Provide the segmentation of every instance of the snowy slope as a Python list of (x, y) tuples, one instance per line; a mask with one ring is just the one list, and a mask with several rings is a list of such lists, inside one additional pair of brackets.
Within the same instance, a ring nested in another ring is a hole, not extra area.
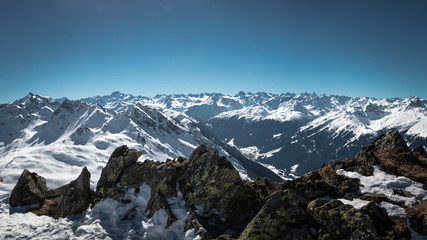
[(231, 147), (238, 149), (243, 155), (251, 159), (283, 172), (287, 175), (291, 174), (292, 166), (299, 165), (292, 171), (300, 175), (321, 166), (322, 163), (338, 158), (342, 159), (355, 154), (359, 151), (361, 146), (365, 145), (382, 133), (390, 129), (399, 130), (412, 147), (422, 144), (427, 146), (427, 100), (416, 97), (386, 99), (368, 98), (370, 97), (354, 98), (343, 96), (335, 96), (317, 95), (313, 93), (293, 94), (247, 93), (241, 92), (233, 96), (229, 96), (217, 93), (208, 94), (170, 95), (158, 95), (152, 98), (130, 95), (116, 92), (111, 95), (82, 99), (88, 102), (97, 103), (118, 111), (124, 107), (139, 103), (159, 109), (168, 116), (184, 116), (194, 120), (206, 127), (205, 131), (222, 143), (228, 143), (233, 140)]
[(0, 194), (10, 193), (22, 172), (25, 168), (38, 173), (49, 180), (48, 187), (53, 188), (63, 185), (75, 179), (80, 172), (82, 167), (87, 166), (92, 175), (91, 185), (95, 186), (100, 174), (110, 155), (118, 146), (125, 145), (143, 152), (139, 160), (152, 159), (161, 161), (182, 156), (188, 157), (195, 148), (202, 143), (218, 151), (229, 158), (244, 177), (246, 177), (246, 171), (237, 160), (232, 157), (223, 149), (204, 136), (197, 127), (191, 126), (191, 120), (182, 118), (180, 121), (172, 117), (172, 112), (167, 115), (156, 109), (138, 104), (127, 106), (127, 110), (119, 112), (107, 109), (97, 104), (88, 104), (84, 102), (65, 100), (60, 104), (49, 98), (31, 94), (13, 103), (1, 105), (0, 114), (1, 118), (0, 127), (0, 177), (4, 178), (4, 182), (0, 186)]

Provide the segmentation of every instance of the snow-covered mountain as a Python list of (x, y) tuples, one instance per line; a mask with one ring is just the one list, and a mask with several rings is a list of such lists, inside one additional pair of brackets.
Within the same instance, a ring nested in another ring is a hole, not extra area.
[(427, 143), (427, 100), (416, 97), (385, 99), (362, 97), (353, 98), (344, 96), (335, 96), (317, 95), (313, 93), (294, 94), (248, 93), (240, 92), (234, 96), (219, 94), (158, 95), (151, 98), (115, 92), (111, 95), (80, 99), (86, 102), (99, 104), (116, 111), (121, 111), (136, 103), (155, 108), (170, 116), (180, 116), (198, 123), (197, 125), (205, 134), (213, 137), (222, 144), (235, 149), (245, 157), (258, 162), (285, 176), (299, 175), (319, 167), (325, 162), (336, 159), (341, 159), (354, 155), (365, 145), (381, 134), (390, 129), (395, 129), (401, 132), (411, 147)]
[(343, 96), (329, 96), (306, 93), (302, 94), (239, 93), (234, 96), (219, 94), (158, 95), (154, 97), (145, 97), (115, 92), (110, 95), (86, 98), (79, 101), (71, 101), (65, 98), (58, 100), (32, 94), (10, 103), (0, 105), (0, 176), (6, 180), (0, 186), (0, 194), (10, 192), (24, 167), (41, 174), (52, 180), (59, 173), (63, 176), (59, 182), (51, 181), (52, 188), (68, 182), (77, 176), (82, 166), (87, 166), (94, 179), (99, 179), (100, 170), (114, 149), (124, 144), (144, 152), (140, 160), (149, 158), (162, 161), (180, 156), (187, 156), (201, 143), (211, 146), (230, 159), (243, 176), (272, 176), (272, 173), (254, 162), (259, 163), (282, 177), (291, 177), (316, 169), (324, 163), (338, 158), (342, 159), (354, 155), (365, 145), (390, 128), (399, 130), (412, 148), (420, 144), (427, 145), (427, 100), (416, 97), (401, 99), (352, 98)]
[[(169, 111), (163, 112), (159, 109), (139, 103), (127, 104), (122, 109), (108, 109), (98, 104), (91, 104), (80, 101), (71, 101), (67, 99), (56, 101), (51, 98), (30, 94), (22, 99), (6, 104), (0, 105), (0, 177), (4, 178), (4, 182), (0, 186), (0, 194), (10, 193), (24, 168), (42, 173), (52, 179), (58, 179), (48, 183), (49, 188), (57, 187), (75, 178), (80, 173), (82, 166), (87, 166), (92, 175), (92, 179), (98, 179), (102, 168), (106, 163), (112, 151), (123, 144), (142, 151), (141, 161), (148, 159), (163, 161), (181, 156), (188, 156), (199, 144), (204, 144), (218, 151), (229, 158), (244, 178), (267, 175), (274, 178), (274, 173), (259, 165), (242, 158), (238, 160), (213, 140), (205, 136), (190, 118), (183, 116), (178, 112)], [(95, 187), (96, 182), (90, 184)], [(276, 180), (281, 179), (276, 176)]]

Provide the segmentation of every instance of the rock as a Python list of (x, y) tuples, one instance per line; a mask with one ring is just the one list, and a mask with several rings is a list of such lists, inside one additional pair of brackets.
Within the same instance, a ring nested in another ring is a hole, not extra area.
[(248, 181), (246, 184), (250, 186), (251, 188), (255, 189), (256, 192), (260, 194), (264, 197), (267, 197), (273, 193), (279, 190), (280, 190), (280, 185), (273, 182), (271, 179), (267, 178), (257, 178), (252, 181)]
[(388, 201), (388, 199), (386, 195), (382, 194), (365, 193), (359, 197), (360, 199), (373, 202), (375, 203), (379, 203), (383, 201)]
[[(218, 155), (215, 151), (209, 151), (202, 145), (195, 150), (189, 158), (187, 163), (184, 167), (180, 182), (181, 189), (185, 196), (186, 204), (191, 210), (201, 206), (203, 210), (196, 212), (197, 219), (212, 236), (216, 237), (222, 234), (227, 230), (237, 233), (241, 232), (246, 225), (257, 213), (263, 204), (262, 196), (256, 193), (256, 190), (245, 184), (241, 179), (238, 172), (226, 158)], [(216, 215), (220, 216), (218, 219)]]
[(420, 203), (415, 205), (407, 211), (408, 216), (411, 227), (420, 234), (425, 235), (427, 235), (427, 201), (423, 200), (418, 202)]
[(395, 151), (396, 150), (408, 152), (410, 152), (410, 150), (407, 145), (405, 141), (398, 131), (394, 130), (389, 130), (384, 134), (380, 135), (374, 142), (362, 148), (362, 150), (359, 154), (359, 155), (363, 154), (367, 152), (382, 153), (387, 152), (391, 150)]
[(46, 186), (46, 180), (42, 177), (25, 169), (12, 192), (10, 199), (10, 205), (13, 207), (34, 204), (40, 204), (39, 208), (30, 210), (37, 215), (47, 215), (56, 218), (70, 216), (68, 215), (81, 213), (87, 209), (93, 198), (93, 192), (90, 188), (90, 174), (86, 167), (84, 167), (79, 177), (68, 184), (53, 190), (48, 190)]
[(377, 239), (380, 237), (370, 217), (362, 212), (357, 210), (349, 205), (344, 205), (340, 200), (335, 200), (328, 202), (326, 199), (320, 198), (308, 203), (307, 212), (321, 227), (323, 232), (324, 231), (328, 233), (322, 233), (321, 238), (332, 237), (336, 239)]
[(109, 196), (117, 195), (116, 186), (120, 179), (124, 170), (130, 166), (136, 163), (142, 152), (134, 150), (129, 150), (127, 146), (123, 145), (125, 146), (118, 147), (111, 155), (107, 164), (103, 169), (99, 180), (96, 188), (97, 198), (103, 198)]
[(414, 149), (413, 148), (413, 153), (418, 156), (426, 156), (425, 150), (423, 145), (419, 145), (419, 146)]
[(63, 194), (56, 210), (53, 216), (54, 218), (65, 217), (73, 214), (77, 214), (82, 212), (86, 210), (92, 201), (93, 196), (93, 192), (90, 188), (90, 177), (91, 175), (85, 166), (77, 179), (73, 181), (66, 185), (66, 189)]
[(393, 223), (390, 219), (385, 209), (377, 206), (374, 202), (372, 202), (360, 208), (360, 211), (368, 216), (372, 221), (377, 232), (378, 233), (384, 236), (390, 228), (390, 227)]
[[(178, 191), (182, 191), (186, 204), (186, 208), (192, 213), (187, 220), (189, 227), (204, 228), (206, 238), (215, 238), (224, 234), (238, 235), (264, 204), (264, 197), (252, 187), (241, 180), (239, 173), (225, 157), (219, 155), (214, 151), (208, 150), (202, 145), (194, 150), (189, 159), (181, 158), (164, 162), (157, 162), (149, 160), (140, 163), (136, 162), (140, 153), (123, 146), (115, 150), (102, 172), (100, 181), (97, 186), (97, 198), (110, 197), (120, 201), (126, 189), (137, 188), (145, 182), (151, 187), (151, 198), (147, 204), (148, 217), (153, 216), (155, 212), (161, 208), (166, 210), (168, 214), (168, 226), (176, 220), (167, 199), (177, 196)], [(274, 183), (266, 181), (269, 189), (274, 187)]]
[(279, 191), (270, 196), (265, 204), (259, 212), (246, 227), (238, 239), (308, 239), (314, 239), (309, 230), (309, 217), (305, 211), (308, 202), (303, 198), (297, 195), (294, 190), (286, 190), (282, 191)]
[(45, 196), (47, 192), (46, 179), (40, 176), (36, 173), (32, 173), (26, 169), (25, 169), (21, 175), (17, 183), (12, 191), (10, 198), (10, 206), (14, 207), (18, 206), (22, 206), (34, 204), (38, 204), (42, 205), (44, 202)]

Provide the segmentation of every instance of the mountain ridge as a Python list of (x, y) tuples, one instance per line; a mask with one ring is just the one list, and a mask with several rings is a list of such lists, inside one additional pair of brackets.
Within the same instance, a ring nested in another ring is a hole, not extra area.
[[(62, 218), (72, 214), (77, 214), (60, 223), (59, 228), (80, 222), (85, 230), (79, 229), (63, 234), (62, 237), (78, 234), (83, 237), (98, 236), (114, 239), (134, 238), (177, 239), (349, 239), (424, 239), (427, 234), (427, 156), (422, 146), (411, 150), (397, 131), (390, 130), (360, 150), (359, 154), (350, 158), (326, 163), (322, 167), (299, 178), (276, 183), (267, 178), (259, 178), (247, 181), (241, 179), (238, 172), (226, 158), (202, 145), (198, 146), (188, 158), (182, 157), (164, 162), (152, 161), (137, 162), (142, 152), (122, 146), (114, 150), (102, 171), (95, 193), (89, 187), (90, 174), (85, 166), (77, 179), (57, 189), (48, 190), (44, 178), (25, 169), (9, 199), (13, 207), (36, 203), (41, 205), (26, 210), (37, 214)], [(36, 223), (38, 217), (32, 217)]]
[[(102, 162), (111, 151), (121, 143), (143, 151), (143, 158), (162, 159), (174, 158), (187, 155), (197, 146), (204, 143), (210, 146), (217, 146), (220, 153), (230, 158), (234, 165), (242, 174), (250, 177), (263, 176), (286, 178), (294, 178), (316, 169), (326, 162), (336, 159), (341, 159), (357, 154), (358, 149), (389, 129), (399, 130), (410, 146), (427, 145), (427, 101), (418, 97), (383, 99), (363, 97), (359, 98), (331, 95), (318, 95), (314, 93), (293, 94), (247, 93), (241, 92), (233, 96), (224, 95), (219, 93), (203, 94), (156, 95), (152, 98), (115, 92), (111, 95), (100, 96), (73, 101), (66, 99), (56, 100), (31, 93), (23, 98), (7, 104), (0, 105), (0, 153), (3, 157), (0, 163), (0, 173), (9, 176), (9, 181), (1, 186), (11, 189), (13, 182), (18, 180), (19, 172), (14, 169), (27, 165), (35, 171), (42, 168), (41, 163), (52, 164), (60, 169), (67, 169), (68, 181), (82, 164), (86, 163), (94, 176), (98, 176)], [(261, 169), (258, 163), (269, 170), (258, 171), (254, 168)], [(52, 178), (55, 173), (48, 173), (47, 177)], [(64, 155), (80, 157), (71, 158)], [(27, 155), (26, 160), (21, 155)]]
[[(359, 147), (367, 144), (381, 134), (391, 129), (395, 129), (402, 133), (411, 146), (426, 145), (427, 139), (427, 100), (416, 97), (386, 99), (365, 97), (351, 97), (332, 95), (318, 95), (314, 93), (291, 94), (293, 93), (275, 94), (261, 92), (257, 93), (247, 93), (241, 92), (233, 96), (217, 93), (157, 95), (151, 98), (143, 97), (134, 97), (128, 94), (114, 93), (115, 98), (122, 96), (120, 102), (122, 107), (135, 101), (157, 108), (170, 115), (191, 118), (201, 123), (214, 132), (218, 140), (224, 143), (228, 143), (232, 140), (234, 147), (251, 160), (266, 164), (278, 169), (284, 169), (289, 173), (291, 166), (299, 164), (297, 171), (301, 174), (319, 167), (324, 162), (339, 158), (345, 158), (357, 153)], [(106, 105), (113, 106), (115, 100), (108, 101), (112, 95), (95, 97), (103, 100)], [(96, 102), (95, 98), (82, 99), (91, 102)], [(125, 102), (124, 98), (133, 99)]]

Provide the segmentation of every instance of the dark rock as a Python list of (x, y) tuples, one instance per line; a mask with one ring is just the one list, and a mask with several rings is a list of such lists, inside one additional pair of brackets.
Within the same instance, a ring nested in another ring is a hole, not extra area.
[(379, 203), (383, 201), (388, 201), (388, 197), (387, 196), (383, 194), (378, 194), (366, 193), (362, 195), (359, 198), (363, 200), (369, 201), (377, 203)]
[(116, 186), (120, 179), (124, 170), (130, 166), (136, 163), (142, 152), (134, 150), (129, 150), (127, 146), (121, 146), (114, 151), (110, 157), (108, 162), (101, 172), (101, 176), (98, 182), (96, 189), (97, 197), (102, 198), (109, 196), (117, 195)]
[(411, 198), (415, 197), (416, 196), (407, 191), (402, 189), (393, 189), (393, 193), (404, 197)]
[(17, 183), (12, 191), (10, 198), (10, 204), (12, 207), (28, 205), (34, 204), (38, 204), (42, 205), (44, 202), (45, 196), (47, 192), (46, 180), (42, 177), (36, 173), (32, 173), (25, 169), (21, 175)]
[(252, 188), (258, 193), (265, 197), (267, 197), (273, 193), (279, 190), (280, 190), (280, 185), (273, 182), (271, 179), (267, 178), (257, 178), (252, 181), (248, 181), (246, 184), (250, 186)]
[[(203, 204), (205, 210), (200, 214), (196, 214), (198, 221), (202, 223), (205, 229), (215, 237), (222, 234), (228, 229), (238, 234), (256, 214), (263, 204), (262, 196), (256, 193), (256, 190), (245, 184), (241, 179), (238, 172), (226, 158), (218, 155), (215, 151), (207, 151), (203, 145), (193, 152), (190, 157), (181, 176), (180, 186), (182, 191), (186, 197), (186, 205), (192, 209)], [(214, 221), (215, 216), (209, 213), (215, 209), (224, 221), (222, 222)]]
[(69, 216), (68, 215), (80, 213), (87, 209), (92, 200), (94, 194), (90, 187), (90, 174), (86, 167), (84, 167), (79, 177), (68, 184), (53, 190), (48, 190), (46, 186), (46, 180), (42, 177), (25, 169), (13, 191), (10, 198), (10, 205), (14, 207), (32, 204), (40, 204), (40, 208), (30, 210), (37, 215), (48, 215), (56, 218)]
[(193, 151), (194, 152), (190, 155), (189, 160), (190, 161), (192, 161), (199, 158), (205, 153), (207, 152), (206, 146), (203, 144), (199, 146)]
[(238, 239), (314, 239), (309, 230), (308, 219), (309, 219), (305, 209), (307, 205), (307, 201), (303, 198), (299, 196), (292, 190), (286, 190), (282, 191), (279, 191), (270, 196), (264, 206), (247, 226)]
[(407, 145), (405, 141), (398, 131), (394, 130), (389, 130), (384, 134), (380, 135), (374, 142), (364, 147), (363, 148), (359, 155), (364, 154), (367, 152), (381, 153), (389, 151), (398, 149), (401, 151), (411, 152)]
[(77, 179), (69, 183), (65, 188), (66, 189), (63, 194), (56, 210), (53, 216), (54, 218), (65, 217), (73, 214), (77, 214), (82, 212), (86, 210), (92, 201), (93, 196), (93, 192), (90, 188), (90, 177), (91, 175), (85, 166)]
[(418, 156), (426, 156), (425, 150), (423, 145), (419, 145), (419, 146), (414, 149), (413, 148), (413, 153)]
[(390, 219), (385, 209), (377, 206), (375, 203), (371, 202), (360, 209), (360, 211), (368, 216), (372, 221), (377, 231), (377, 233), (381, 234), (384, 236), (390, 228), (393, 223)]
[(378, 239), (379, 235), (370, 217), (362, 212), (357, 210), (349, 205), (344, 205), (340, 200), (334, 200), (329, 202), (326, 200), (321, 198), (310, 202), (307, 208), (307, 213), (328, 233), (322, 233), (322, 238), (327, 240), (330, 236), (336, 239)]
[(427, 235), (427, 201), (422, 200), (422, 201), (417, 202), (419, 203), (415, 205), (411, 208), (407, 210), (409, 221), (412, 228), (419, 233), (423, 235)]

